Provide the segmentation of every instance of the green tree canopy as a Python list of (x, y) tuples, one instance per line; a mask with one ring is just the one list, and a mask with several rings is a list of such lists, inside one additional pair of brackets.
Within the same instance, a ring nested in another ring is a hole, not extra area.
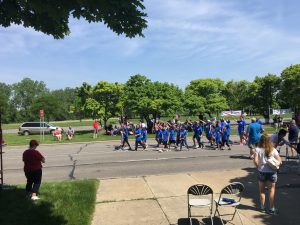
[(14, 106), (18, 111), (18, 116), (20, 120), (31, 120), (35, 118), (35, 116), (33, 112), (32, 112), (30, 108), (33, 103), (36, 99), (44, 94), (49, 92), (49, 91), (46, 87), (45, 83), (41, 81), (36, 81), (32, 80), (29, 78), (24, 78), (23, 80), (19, 82), (12, 85), (13, 93), (12, 98), (12, 102)]
[(299, 102), (300, 96), (300, 64), (296, 64), (289, 67), (282, 71), (281, 76), (282, 81), (281, 86), (281, 91), (280, 95), (282, 99), (286, 102), (293, 108), (299, 111), (300, 107), (300, 100)]
[(201, 96), (198, 96), (194, 94), (189, 91), (186, 91), (184, 95), (184, 104), (183, 102), (184, 107), (190, 116), (191, 115), (198, 115), (199, 113), (203, 113), (207, 110), (205, 108), (206, 102), (205, 98)]
[(268, 112), (270, 106), (270, 108), (277, 107), (278, 105), (276, 101), (278, 92), (280, 87), (280, 78), (273, 74), (267, 74), (266, 76), (260, 77), (256, 77), (254, 81), (257, 85), (256, 98), (256, 102), (255, 106), (257, 110), (257, 112), (261, 113)]
[(100, 110), (99, 112), (104, 121), (104, 123), (105, 127), (108, 120), (108, 119), (117, 114), (119, 114), (120, 110), (118, 107), (120, 105), (119, 102), (121, 101), (121, 97), (123, 93), (123, 85), (118, 83), (110, 83), (105, 81), (101, 81), (97, 83), (93, 89), (93, 93), (92, 95), (95, 100), (99, 103)]
[(51, 35), (56, 39), (63, 38), (70, 33), (69, 25), (69, 20), (71, 17), (79, 19), (82, 18), (90, 22), (102, 22), (111, 30), (118, 34), (124, 34), (128, 37), (143, 36), (142, 30), (147, 27), (147, 23), (145, 19), (147, 15), (143, 11), (145, 8), (143, 4), (143, 0), (77, 0), (76, 1), (70, 0), (53, 0), (49, 1), (39, 0), (2, 0), (0, 3), (0, 24), (4, 27), (8, 27), (12, 24), (17, 24), (22, 25), (25, 27), (31, 27), (46, 34)]
[(222, 92), (225, 88), (224, 81), (218, 78), (214, 79), (210, 78), (205, 78), (207, 79), (202, 79), (192, 80), (188, 86), (186, 87), (186, 91), (191, 91), (191, 93), (195, 94), (195, 95), (204, 97), (205, 99), (208, 95), (213, 94), (221, 94)]

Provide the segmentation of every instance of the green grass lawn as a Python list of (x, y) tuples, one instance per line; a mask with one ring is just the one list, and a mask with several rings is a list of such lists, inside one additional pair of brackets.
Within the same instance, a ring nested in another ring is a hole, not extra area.
[(35, 202), (25, 197), (25, 190), (24, 185), (12, 186), (7, 189), (0, 190), (0, 197), (1, 201), (0, 208), (0, 224), (3, 225), (90, 225), (94, 211), (96, 195), (98, 184), (98, 180), (79, 180), (77, 181), (70, 181), (42, 183), (40, 191), (40, 195), (41, 199)]
[[(51, 144), (66, 143), (87, 142), (103, 141), (110, 140), (121, 140), (121, 136), (111, 136), (102, 134), (102, 133), (98, 135), (98, 138), (94, 139), (93, 138), (93, 133), (90, 131), (76, 131), (74, 136), (72, 140), (67, 140), (66, 136), (64, 133), (61, 142), (56, 141), (53, 136), (49, 134), (45, 134), (44, 139), (45, 140), (42, 140), (40, 135), (31, 135), (27, 136), (15, 134), (9, 134), (3, 133), (5, 142), (8, 146), (24, 145), (28, 145), (29, 141), (33, 139), (39, 140), (40, 144)], [(149, 133), (148, 138), (150, 138), (154, 137), (154, 135)], [(134, 139), (134, 135), (130, 135), (128, 139)]]

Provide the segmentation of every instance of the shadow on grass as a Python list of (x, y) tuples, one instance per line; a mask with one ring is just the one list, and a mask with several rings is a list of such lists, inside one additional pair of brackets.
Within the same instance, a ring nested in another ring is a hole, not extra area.
[(4, 187), (3, 190), (0, 190), (0, 224), (3, 225), (64, 225), (68, 223), (63, 216), (58, 215), (54, 215), (53, 206), (51, 202), (40, 200), (35, 202), (25, 197), (25, 189), (14, 186)]
[[(253, 219), (261, 221), (260, 223), (268, 225), (285, 225), (300, 224), (300, 219), (299, 214), (298, 207), (300, 200), (300, 176), (293, 172), (285, 173), (278, 173), (278, 181), (276, 185), (275, 201), (275, 205), (279, 210), (279, 215), (275, 216), (272, 216), (266, 213), (262, 213), (258, 212), (258, 208), (260, 207), (257, 174), (257, 170), (253, 168), (244, 168), (243, 170), (248, 171), (247, 176), (242, 177), (238, 177), (230, 180), (230, 182), (240, 182), (244, 184), (245, 190), (242, 195), (244, 199), (250, 200), (254, 203), (254, 207), (249, 205), (241, 204), (239, 208), (242, 214), (247, 212), (253, 211)], [(269, 209), (268, 195), (268, 191), (266, 188), (266, 208)]]

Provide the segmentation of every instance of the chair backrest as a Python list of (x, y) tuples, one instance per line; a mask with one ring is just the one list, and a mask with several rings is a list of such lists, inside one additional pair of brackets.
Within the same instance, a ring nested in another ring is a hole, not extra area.
[(204, 184), (196, 184), (190, 187), (189, 188), (187, 192), (188, 196), (189, 194), (194, 195), (206, 195), (213, 194), (213, 189), (208, 186)]
[(244, 191), (245, 188), (243, 184), (239, 182), (234, 182), (232, 183), (231, 183), (225, 187), (221, 190), (221, 194), (228, 194), (237, 195)]

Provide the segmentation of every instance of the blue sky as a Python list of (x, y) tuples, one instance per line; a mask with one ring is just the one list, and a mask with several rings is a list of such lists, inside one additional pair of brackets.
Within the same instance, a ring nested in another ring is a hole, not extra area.
[(238, 80), (246, 79), (251, 81), (257, 76), (263, 76), (269, 73), (280, 75), (281, 71), (292, 64), (300, 64), (300, 31), (299, 26), (300, 16), (299, 11), (300, 3), (296, 0), (169, 0), (145, 0), (146, 12), (148, 16), (148, 28), (144, 32), (145, 38), (139, 37), (132, 39), (117, 35), (100, 23), (89, 24), (82, 20), (71, 20), (70, 28), (72, 33), (63, 40), (58, 40), (29, 28), (14, 25), (9, 28), (0, 28), (0, 82), (4, 82), (9, 84), (18, 82), (25, 77), (40, 81), (44, 81), (51, 90), (62, 88), (80, 86), (84, 81), (94, 85), (101, 80), (125, 83), (133, 74), (142, 74), (154, 81), (165, 81), (173, 83), (183, 88), (192, 80), (206, 77), (220, 78), (226, 81), (233, 79)]

